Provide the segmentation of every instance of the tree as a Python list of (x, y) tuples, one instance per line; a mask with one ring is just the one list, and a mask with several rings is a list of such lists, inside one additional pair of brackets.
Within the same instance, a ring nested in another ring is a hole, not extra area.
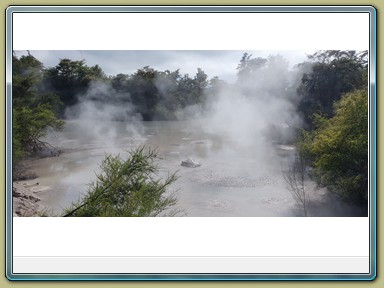
[(87, 66), (85, 60), (77, 61), (73, 61), (69, 59), (61, 59), (58, 65), (50, 68), (45, 71), (45, 82), (46, 86), (50, 86), (51, 91), (59, 95), (62, 102), (67, 106), (73, 105), (78, 102), (77, 96), (86, 92), (90, 85), (91, 81), (102, 81), (107, 79), (106, 76), (99, 65), (91, 66)]
[(346, 94), (334, 105), (334, 109), (335, 116), (329, 119), (322, 117), (318, 118), (319, 127), (314, 133), (313, 141), (310, 149), (314, 157), (314, 164), (315, 174), (320, 183), (330, 188), (331, 190), (344, 198), (359, 202), (366, 202), (368, 197), (368, 94), (366, 90), (357, 90)]
[(288, 185), (288, 189), (296, 203), (302, 207), (305, 217), (308, 216), (309, 201), (310, 201), (308, 193), (307, 194), (306, 179), (307, 160), (305, 154), (300, 151), (298, 151), (293, 162), (288, 168), (284, 170), (282, 166), (283, 176), (285, 181)]
[[(178, 112), (191, 105), (202, 105), (205, 100), (205, 94), (208, 87), (207, 76), (202, 69), (198, 68), (196, 74), (193, 79), (187, 74), (181, 75), (178, 69), (174, 71), (164, 70), (166, 71), (160, 71), (153, 69), (149, 65), (137, 70), (133, 75), (119, 74), (109, 78), (110, 84), (116, 93), (112, 93), (114, 97), (118, 96), (122, 103), (127, 103), (132, 104), (136, 113), (140, 114), (145, 121), (158, 120), (175, 120), (182, 115)], [(106, 103), (114, 102), (110, 97), (105, 97)]]
[(53, 93), (44, 93), (40, 86), (43, 80), (44, 70), (42, 63), (29, 54), (18, 58), (13, 55), (12, 84), (12, 103), (13, 121), (12, 125), (13, 129), (13, 160), (17, 162), (21, 157), (45, 148), (50, 148), (50, 144), (41, 140), (49, 129), (60, 131), (63, 128), (64, 122), (58, 119), (56, 114), (61, 104), (58, 96)]
[(112, 88), (121, 93), (122, 92), (126, 92), (129, 79), (129, 75), (120, 73), (115, 76), (111, 78), (111, 84)]
[(175, 113), (181, 107), (180, 103), (180, 95), (178, 92), (178, 82), (181, 76), (178, 69), (172, 72), (168, 70), (158, 72), (155, 80), (155, 84), (158, 91), (159, 98), (155, 108), (154, 118), (158, 120), (177, 120)]
[(207, 79), (208, 77), (206, 73), (200, 68), (197, 68), (197, 72), (193, 80), (194, 86), (194, 92), (193, 90), (194, 97), (194, 101), (196, 104), (200, 104), (204, 102), (205, 98), (204, 97), (205, 90), (207, 87), (209, 83)]
[[(13, 109), (13, 119), (14, 123), (13, 130), (13, 138), (15, 146), (14, 149), (16, 160), (27, 153), (36, 152), (45, 149), (53, 150), (50, 144), (41, 140), (46, 134), (49, 128), (58, 131), (59, 131), (63, 128), (64, 124), (63, 120), (58, 120), (49, 105), (42, 104), (34, 108), (22, 107)], [(23, 151), (19, 151), (20, 147)]]
[(156, 106), (158, 103), (160, 97), (159, 92), (156, 86), (156, 80), (158, 73), (158, 71), (148, 66), (146, 66), (140, 69), (139, 69), (131, 76), (130, 81), (130, 92), (133, 104), (135, 105), (137, 110), (142, 116), (143, 120), (148, 121), (153, 120), (155, 112)]
[(188, 74), (185, 74), (179, 79), (178, 84), (178, 92), (180, 104), (181, 108), (184, 108), (194, 103), (192, 93), (194, 89), (195, 85), (195, 84), (192, 78), (190, 78)]
[(328, 50), (324, 51), (319, 51), (309, 56), (309, 60), (313, 62), (311, 73), (305, 73), (302, 78), (301, 85), (297, 88), (298, 94), (302, 97), (298, 107), (299, 112), (301, 112), (308, 128), (313, 130), (314, 126), (313, 114), (320, 114), (327, 118), (331, 118), (334, 114), (333, 107), (334, 103), (340, 99), (343, 94), (358, 89), (364, 89), (368, 86), (367, 67), (367, 51), (351, 51)]
[(96, 180), (91, 183), (87, 192), (82, 199), (75, 203), (65, 211), (65, 216), (90, 217), (141, 217), (164, 216), (175, 216), (179, 211), (169, 209), (176, 204), (177, 200), (175, 196), (167, 193), (167, 189), (177, 178), (175, 174), (171, 174), (163, 181), (156, 176), (159, 168), (154, 162), (157, 153), (153, 150), (144, 151), (144, 147), (140, 147), (130, 152), (130, 156), (127, 160), (123, 160), (120, 156), (107, 155), (101, 165), (101, 172), (96, 175)]
[(287, 92), (290, 86), (290, 78), (289, 63), (282, 55), (270, 55), (266, 58), (259, 57), (253, 58), (251, 54), (244, 53), (244, 54), (237, 68), (238, 71), (237, 76), (238, 76), (237, 83), (243, 94), (249, 97), (256, 97), (268, 101), (272, 98), (279, 99), (284, 99), (288, 100)]
[(250, 76), (253, 76), (260, 71), (260, 69), (264, 68), (268, 61), (267, 59), (260, 57), (255, 58), (251, 58), (253, 54), (244, 53), (237, 67), (238, 73), (237, 71), (238, 78), (240, 81), (244, 79), (249, 79)]

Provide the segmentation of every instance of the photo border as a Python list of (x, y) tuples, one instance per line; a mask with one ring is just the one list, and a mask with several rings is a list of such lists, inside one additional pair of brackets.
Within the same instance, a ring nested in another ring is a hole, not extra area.
[[(136, 281), (143, 280), (169, 281), (190, 280), (200, 281), (225, 280), (348, 280), (371, 280), (376, 277), (377, 263), (376, 255), (377, 251), (376, 243), (377, 235), (377, 186), (376, 179), (377, 165), (376, 161), (377, 155), (377, 103), (376, 88), (377, 54), (376, 9), (372, 6), (345, 6), (341, 5), (329, 6), (247, 6), (222, 5), (198, 6), (176, 6), (172, 5), (150, 6), (133, 5), (129, 6), (87, 6), (83, 5), (61, 6), (36, 5), (32, 6), (10, 6), (6, 12), (6, 78), (6, 95), (12, 95), (12, 88), (10, 84), (12, 57), (12, 13), (35, 13), (39, 12), (50, 13), (82, 13), (86, 12), (93, 13), (202, 13), (269, 13), (303, 13), (336, 12), (357, 13), (362, 12), (370, 14), (370, 71), (369, 75), (370, 85), (370, 122), (371, 126), (370, 135), (371, 153), (370, 157), (371, 163), (370, 188), (371, 186), (369, 208), (370, 226), (370, 263), (371, 269), (369, 274), (322, 274), (264, 274), (149, 274), (63, 274), (17, 274), (12, 274), (12, 217), (12, 173), (6, 173), (6, 272), (8, 280), (132, 280)], [(12, 97), (6, 97), (6, 145), (6, 171), (12, 171), (12, 163), (8, 160), (12, 158), (12, 113)]]

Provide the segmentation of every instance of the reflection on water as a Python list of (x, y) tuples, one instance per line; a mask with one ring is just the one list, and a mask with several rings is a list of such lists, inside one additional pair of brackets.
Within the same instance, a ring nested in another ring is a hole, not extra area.
[[(179, 179), (171, 186), (171, 190), (177, 190), (178, 200), (178, 207), (186, 212), (188, 216), (302, 216), (302, 210), (295, 204), (282, 176), (281, 163), (290, 161), (294, 153), (293, 147), (280, 145), (276, 147), (261, 139), (252, 142), (220, 137), (214, 133), (204, 132), (204, 122), (162, 122), (156, 121), (131, 124), (124, 122), (102, 122), (68, 121), (63, 132), (49, 135), (47, 140), (64, 152), (60, 156), (40, 159), (34, 162), (34, 172), (41, 177), (37, 180), (41, 186), (50, 188), (37, 192), (47, 206), (55, 213), (59, 213), (73, 201), (78, 200), (87, 189), (87, 185), (93, 178), (101, 161), (107, 153), (126, 155), (126, 151), (143, 144), (150, 147), (158, 149), (159, 163), (162, 168), (159, 173), (164, 176), (169, 172), (178, 172)], [(358, 216), (365, 212), (353, 206), (343, 203), (334, 197), (330, 197), (326, 190), (316, 188), (314, 183), (308, 181), (311, 201), (310, 216)], [(179, 166), (181, 161), (189, 158), (201, 163), (201, 167), (193, 168)], [(29, 183), (36, 182), (36, 180), (23, 181)]]

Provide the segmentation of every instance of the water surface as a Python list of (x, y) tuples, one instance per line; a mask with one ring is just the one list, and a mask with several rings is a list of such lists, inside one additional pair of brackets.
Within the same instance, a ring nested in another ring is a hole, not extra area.
[[(40, 178), (24, 182), (29, 185), (33, 185), (37, 195), (42, 198), (42, 202), (53, 212), (59, 214), (74, 201), (78, 200), (87, 189), (87, 185), (94, 177), (100, 163), (107, 153), (119, 154), (123, 157), (127, 155), (126, 152), (142, 144), (158, 150), (161, 177), (176, 171), (179, 179), (170, 187), (170, 191), (175, 191), (178, 198), (177, 208), (184, 211), (189, 216), (303, 216), (303, 210), (293, 199), (282, 176), (282, 168), (287, 167), (295, 154), (293, 147), (273, 144), (262, 138), (251, 141), (247, 139), (232, 139), (231, 137), (218, 135), (213, 131), (206, 132), (203, 121), (159, 121), (130, 123), (124, 122), (105, 122), (72, 120), (67, 122), (63, 132), (49, 134), (47, 140), (64, 152), (58, 157), (50, 157), (34, 160), (32, 169)], [(328, 193), (326, 189), (319, 189), (312, 181), (307, 180), (307, 189), (311, 200), (309, 210), (309, 216), (365, 216), (363, 209), (344, 202)], [(199, 168), (182, 167), (180, 162), (189, 158), (202, 164)], [(34, 185), (37, 181), (40, 185)]]

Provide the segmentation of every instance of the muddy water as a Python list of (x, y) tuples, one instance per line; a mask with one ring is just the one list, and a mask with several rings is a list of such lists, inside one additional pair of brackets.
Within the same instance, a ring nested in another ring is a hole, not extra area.
[[(202, 122), (142, 122), (133, 124), (122, 122), (102, 122), (68, 121), (63, 132), (59, 134), (51, 134), (45, 139), (64, 152), (58, 157), (51, 157), (35, 160), (32, 169), (40, 178), (24, 182), (32, 188), (52, 213), (60, 214), (64, 208), (69, 206), (71, 202), (76, 201), (87, 189), (87, 184), (93, 179), (101, 161), (107, 153), (126, 155), (126, 151), (143, 144), (158, 149), (160, 176), (164, 176), (168, 173), (177, 171), (179, 178), (170, 188), (178, 197), (177, 208), (184, 211), (187, 216), (303, 216), (302, 208), (295, 203), (282, 176), (282, 164), (291, 162), (294, 151), (292, 147), (272, 145), (265, 142), (261, 139), (250, 141), (243, 139), (234, 140), (229, 137), (221, 137), (212, 132), (206, 133)], [(344, 203), (332, 196), (324, 189), (316, 188), (314, 182), (308, 181), (308, 191), (311, 201), (309, 209), (309, 216), (361, 216), (365, 213), (360, 208)], [(180, 162), (189, 158), (202, 164), (199, 168), (182, 167)]]

